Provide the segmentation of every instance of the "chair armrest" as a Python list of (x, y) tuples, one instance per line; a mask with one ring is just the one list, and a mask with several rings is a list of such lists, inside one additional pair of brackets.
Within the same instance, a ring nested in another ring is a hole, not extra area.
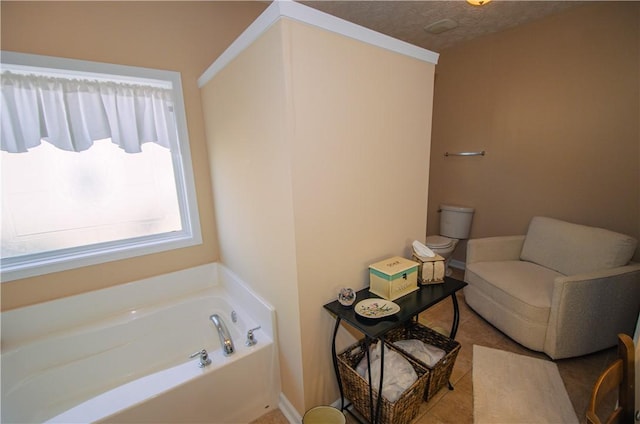
[(618, 333), (633, 334), (634, 329), (640, 309), (640, 264), (633, 263), (625, 266), (578, 275), (557, 277), (554, 284), (549, 321), (544, 350), (551, 358), (557, 359), (587, 354), (616, 345)]
[(518, 235), (514, 236), (505, 236), (491, 237), (472, 239), (468, 241), (467, 245), (466, 264), (477, 262), (496, 261), (519, 260), (520, 255), (525, 238), (525, 235)]
[[(558, 277), (556, 283), (561, 282), (567, 283), (570, 282), (581, 282), (589, 280), (604, 279), (619, 277), (629, 273), (640, 272), (640, 263), (631, 262), (627, 265), (619, 267), (595, 271), (587, 273), (567, 276)], [(640, 280), (636, 281), (640, 284)]]

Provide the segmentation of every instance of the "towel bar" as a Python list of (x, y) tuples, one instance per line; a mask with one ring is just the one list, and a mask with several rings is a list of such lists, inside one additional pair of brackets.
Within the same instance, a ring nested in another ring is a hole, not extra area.
[(478, 152), (461, 152), (455, 153), (445, 152), (444, 156), (446, 157), (451, 156), (485, 156), (485, 150)]

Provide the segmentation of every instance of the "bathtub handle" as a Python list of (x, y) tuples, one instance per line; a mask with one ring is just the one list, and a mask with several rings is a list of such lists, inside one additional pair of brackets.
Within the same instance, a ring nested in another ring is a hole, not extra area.
[(256, 344), (257, 342), (253, 332), (261, 328), (261, 326), (258, 326), (258, 327), (248, 330), (247, 334), (247, 338), (245, 342), (245, 345), (248, 346), (252, 346)]
[(199, 367), (202, 368), (211, 364), (211, 360), (208, 356), (206, 349), (203, 349), (190, 355), (190, 358), (194, 358), (198, 356), (199, 356)]

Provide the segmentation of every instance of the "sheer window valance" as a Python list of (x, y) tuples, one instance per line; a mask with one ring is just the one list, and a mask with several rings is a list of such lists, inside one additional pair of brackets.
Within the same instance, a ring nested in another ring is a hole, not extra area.
[(30, 148), (36, 147), (44, 140), (63, 150), (72, 151), (82, 151), (90, 148), (94, 141), (107, 138), (128, 153), (140, 152), (142, 143), (152, 142), (168, 148), (177, 144), (176, 120), (173, 114), (173, 101), (170, 89), (152, 86), (107, 81), (72, 79), (3, 72), (1, 80), (2, 89), (1, 108), (1, 150), (13, 153), (25, 152)]

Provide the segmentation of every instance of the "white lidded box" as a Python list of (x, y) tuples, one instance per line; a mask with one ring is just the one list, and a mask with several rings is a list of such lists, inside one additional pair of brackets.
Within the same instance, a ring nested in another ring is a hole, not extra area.
[(387, 300), (394, 300), (418, 289), (417, 278), (419, 264), (413, 261), (397, 256), (373, 264), (369, 266), (370, 276), (370, 284), (369, 291)]

